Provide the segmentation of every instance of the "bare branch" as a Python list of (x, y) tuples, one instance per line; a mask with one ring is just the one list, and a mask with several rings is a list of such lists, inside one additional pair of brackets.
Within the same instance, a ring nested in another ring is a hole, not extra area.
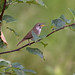
[(6, 7), (6, 0), (4, 0), (4, 5), (0, 16), (0, 20), (2, 20), (3, 15)]
[(2, 21), (1, 23), (2, 19), (3, 16), (4, 12), (4, 11), (6, 7), (6, 0), (4, 0), (4, 4), (0, 17), (0, 34), (1, 36), (1, 31), (2, 23), (1, 25)]
[[(29, 43), (17, 49), (15, 49), (10, 51), (0, 52), (0, 54), (4, 54), (13, 52), (18, 51), (19, 51), (23, 48), (33, 44), (37, 42), (31, 42), (29, 45)], [(46, 37), (48, 37), (54, 33), (67, 27), (70, 27), (75, 25), (75, 23), (68, 25), (66, 25), (60, 28), (55, 30), (55, 31), (50, 32)], [(37, 41), (43, 40), (41, 39)]]

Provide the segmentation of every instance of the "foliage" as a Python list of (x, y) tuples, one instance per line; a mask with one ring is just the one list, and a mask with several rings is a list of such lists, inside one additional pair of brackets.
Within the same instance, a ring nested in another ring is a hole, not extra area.
[(45, 43), (41, 41), (40, 43), (44, 46), (44, 49), (48, 44), (49, 43)]
[(33, 4), (37, 4), (43, 6), (45, 6), (44, 2), (41, 0), (7, 0), (8, 5), (9, 4), (18, 3), (24, 3)]
[(13, 32), (16, 36), (19, 36), (19, 34), (13, 29), (9, 27), (6, 28)]
[(43, 53), (42, 51), (37, 48), (33, 48), (27, 47), (26, 50), (31, 53), (39, 56), (42, 58), (44, 58)]
[(13, 18), (13, 17), (8, 15), (4, 15), (3, 18), (4, 21), (5, 19), (6, 23), (11, 22), (17, 21)]
[[(26, 69), (20, 64), (18, 63), (12, 63), (8, 61), (1, 59), (0, 60), (0, 74), (4, 75), (9, 74), (24, 75), (26, 75), (27, 72), (36, 73), (35, 71)], [(52, 20), (51, 25), (52, 30), (54, 31), (60, 29), (60, 28), (64, 28), (66, 24), (67, 26), (69, 24), (73, 21), (66, 19), (67, 18), (63, 15), (62, 14), (59, 18)], [(9, 5), (17, 3), (21, 3), (34, 4), (44, 6), (46, 6), (42, 0), (7, 0), (6, 4), (6, 8), (4, 9), (8, 9), (9, 7)], [(40, 49), (36, 48), (27, 47), (26, 49), (28, 52), (39, 56), (43, 59), (44, 59), (43, 53)], [(14, 22), (17, 20), (15, 19), (11, 16), (6, 14), (2, 16), (2, 22), (0, 19), (0, 23), (1, 25), (4, 20), (6, 21), (6, 23)], [(1, 30), (0, 44), (0, 48), (6, 48), (8, 43), (7, 42), (2, 31)], [(46, 34), (39, 36), (36, 35), (35, 32), (32, 31), (33, 41), (36, 42), (37, 42), (41, 39), (45, 38), (46, 36), (47, 38), (47, 34)], [(0, 0), (0, 14), (2, 12), (4, 4), (4, 0)], [(75, 23), (75, 10), (74, 10), (70, 8), (69, 9), (72, 14), (74, 19), (73, 23)], [(16, 34), (16, 31), (13, 29), (9, 27), (6, 28), (10, 30), (10, 31), (15, 32), (13, 33), (17, 36), (19, 36), (17, 32)], [(39, 42), (40, 43), (45, 47), (49, 44), (45, 44), (44, 42)], [(71, 25), (71, 30), (75, 31), (75, 25), (73, 25), (72, 27)]]
[(5, 59), (0, 59), (0, 74), (3, 75), (9, 74), (22, 75), (28, 75), (25, 73), (37, 73), (35, 71), (26, 69), (20, 64), (18, 63), (12, 63), (9, 61), (3, 60)]
[[(73, 21), (75, 24), (75, 10), (74, 10), (71, 8), (69, 8), (69, 9), (73, 16)], [(75, 31), (75, 25), (71, 27), (71, 30)]]
[(52, 27), (53, 30), (58, 29), (65, 26), (66, 24), (71, 22), (71, 20), (66, 19), (64, 15), (61, 15), (60, 18), (52, 20), (52, 25), (51, 23)]
[(37, 36), (35, 32), (33, 30), (32, 33), (33, 39), (32, 40), (36, 42), (37, 41), (46, 37), (48, 35), (45, 35)]

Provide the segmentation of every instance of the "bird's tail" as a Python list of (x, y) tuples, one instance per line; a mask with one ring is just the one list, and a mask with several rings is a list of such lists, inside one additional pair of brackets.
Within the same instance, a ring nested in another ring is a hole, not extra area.
[(22, 43), (22, 42), (26, 40), (27, 39), (22, 39), (17, 45), (17, 46)]

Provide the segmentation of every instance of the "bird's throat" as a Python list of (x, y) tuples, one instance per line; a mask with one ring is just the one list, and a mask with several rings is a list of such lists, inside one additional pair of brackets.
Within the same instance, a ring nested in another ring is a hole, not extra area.
[(41, 29), (42, 28), (37, 27), (36, 29), (38, 33), (38, 35), (40, 35)]

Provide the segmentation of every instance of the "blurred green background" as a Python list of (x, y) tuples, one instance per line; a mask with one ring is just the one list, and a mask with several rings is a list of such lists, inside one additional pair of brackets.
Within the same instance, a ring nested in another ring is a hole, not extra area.
[[(26, 48), (23, 48), (21, 51), (8, 54), (2, 55), (0, 57), (1, 58), (8, 60), (10, 60), (12, 62), (17, 62), (21, 64), (27, 69), (31, 69), (36, 71), (37, 73), (36, 75), (73, 75), (73, 74), (75, 71), (75, 32), (70, 30), (69, 28), (65, 28), (65, 29), (55, 33), (50, 36), (49, 37), (42, 40), (43, 42), (48, 43), (48, 46), (45, 48), (39, 43), (34, 44), (29, 47), (38, 48), (43, 52), (45, 60), (45, 61), (43, 60), (38, 56), (31, 54), (26, 51)], [(10, 7), (5, 11), (5, 15), (6, 14), (13, 16), (18, 21), (11, 23), (4, 23), (3, 26), (3, 31), (8, 43), (9, 44), (7, 49), (0, 49), (1, 51), (12, 50), (18, 48), (16, 45), (26, 34), (36, 23), (41, 22), (46, 24), (46, 27), (44, 27), (41, 33), (41, 35), (45, 34), (49, 34), (47, 33), (51, 32), (50, 26), (51, 24), (51, 20), (55, 19), (64, 14), (67, 18), (72, 20), (73, 18), (71, 14), (68, 9), (68, 8), (72, 8), (75, 9), (75, 0), (44, 0), (45, 5), (46, 3), (47, 8), (43, 7), (39, 5), (30, 4), (32, 5), (24, 4), (18, 4), (10, 5)], [(15, 34), (7, 29), (6, 28), (7, 26), (12, 28), (20, 35), (19, 37), (15, 36)], [(27, 41), (26, 41), (19, 45), (19, 47), (29, 42)], [(35, 75), (29, 73), (28, 75)]]

